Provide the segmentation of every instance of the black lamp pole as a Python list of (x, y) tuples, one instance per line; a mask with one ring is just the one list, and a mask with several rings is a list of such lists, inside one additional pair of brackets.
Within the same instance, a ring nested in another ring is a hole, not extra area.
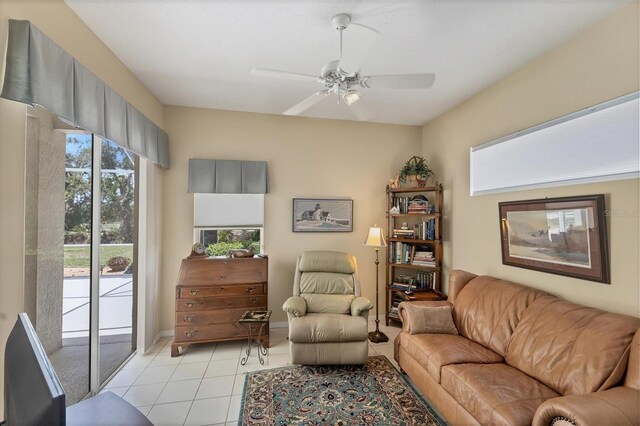
[(376, 256), (375, 260), (376, 270), (376, 317), (375, 322), (376, 326), (376, 330), (368, 333), (368, 337), (371, 342), (377, 343), (384, 342), (388, 342), (389, 338), (384, 333), (379, 330), (379, 266), (379, 246), (374, 248)]

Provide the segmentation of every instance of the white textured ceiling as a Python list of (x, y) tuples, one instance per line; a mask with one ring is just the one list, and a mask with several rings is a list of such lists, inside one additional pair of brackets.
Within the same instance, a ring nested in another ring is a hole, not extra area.
[[(580, 32), (615, 11), (624, 2), (610, 1), (421, 1), (269, 1), (263, 0), (185, 1), (65, 0), (74, 11), (164, 104), (279, 114), (321, 88), (321, 84), (250, 76), (253, 67), (271, 68), (317, 75), (324, 64), (339, 57), (339, 34), (331, 25), (332, 15), (350, 12), (353, 21), (372, 27), (380, 32), (375, 49), (361, 64), (363, 75), (435, 72), (435, 86), (426, 90), (362, 89), (362, 101), (377, 114), (369, 121), (415, 125), (422, 125)], [(342, 104), (337, 106), (335, 97), (329, 97), (301, 115), (312, 117), (354, 120), (355, 116)], [(346, 43), (349, 36), (348, 27), (344, 35)]]

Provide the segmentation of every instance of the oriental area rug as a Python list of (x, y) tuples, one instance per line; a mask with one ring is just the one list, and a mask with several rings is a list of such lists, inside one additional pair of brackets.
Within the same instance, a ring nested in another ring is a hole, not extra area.
[(372, 356), (364, 366), (293, 366), (247, 373), (238, 425), (398, 425), (445, 425), (431, 408), (384, 356)]

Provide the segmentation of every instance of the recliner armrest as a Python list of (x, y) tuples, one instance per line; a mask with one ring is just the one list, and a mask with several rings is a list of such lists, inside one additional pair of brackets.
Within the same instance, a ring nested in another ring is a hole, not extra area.
[(297, 296), (293, 296), (288, 298), (283, 305), (282, 309), (289, 314), (291, 314), (296, 317), (301, 317), (306, 315), (307, 306), (304, 298)]
[(539, 406), (534, 416), (532, 426), (550, 425), (562, 421), (579, 425), (586, 425), (590, 424), (597, 425), (611, 424), (620, 425), (637, 425), (640, 417), (640, 410), (638, 402), (640, 398), (640, 391), (622, 385), (603, 391), (579, 395), (572, 395), (549, 399)]
[(351, 304), (351, 316), (360, 316), (364, 314), (368, 315), (368, 311), (373, 307), (372, 303), (367, 298), (363, 297), (356, 297)]

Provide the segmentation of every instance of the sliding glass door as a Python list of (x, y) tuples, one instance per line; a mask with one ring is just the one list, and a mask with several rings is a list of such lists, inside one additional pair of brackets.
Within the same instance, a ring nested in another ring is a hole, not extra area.
[(100, 190), (101, 194), (100, 217), (100, 245), (99, 249), (100, 269), (98, 276), (99, 302), (99, 344), (100, 348), (99, 379), (101, 385), (135, 349), (134, 326), (134, 270), (136, 265), (135, 252), (135, 237), (137, 230), (135, 218), (135, 195), (136, 171), (134, 154), (129, 153), (111, 141), (100, 139), (101, 154), (100, 169)]
[(32, 171), (26, 178), (26, 210), (25, 299), (26, 309), (64, 387), (68, 404), (72, 404), (98, 389), (135, 349), (136, 315), (134, 271), (136, 267), (136, 157), (115, 144), (88, 133), (55, 131), (42, 132), (47, 116), (29, 117), (27, 149), (28, 169)]

